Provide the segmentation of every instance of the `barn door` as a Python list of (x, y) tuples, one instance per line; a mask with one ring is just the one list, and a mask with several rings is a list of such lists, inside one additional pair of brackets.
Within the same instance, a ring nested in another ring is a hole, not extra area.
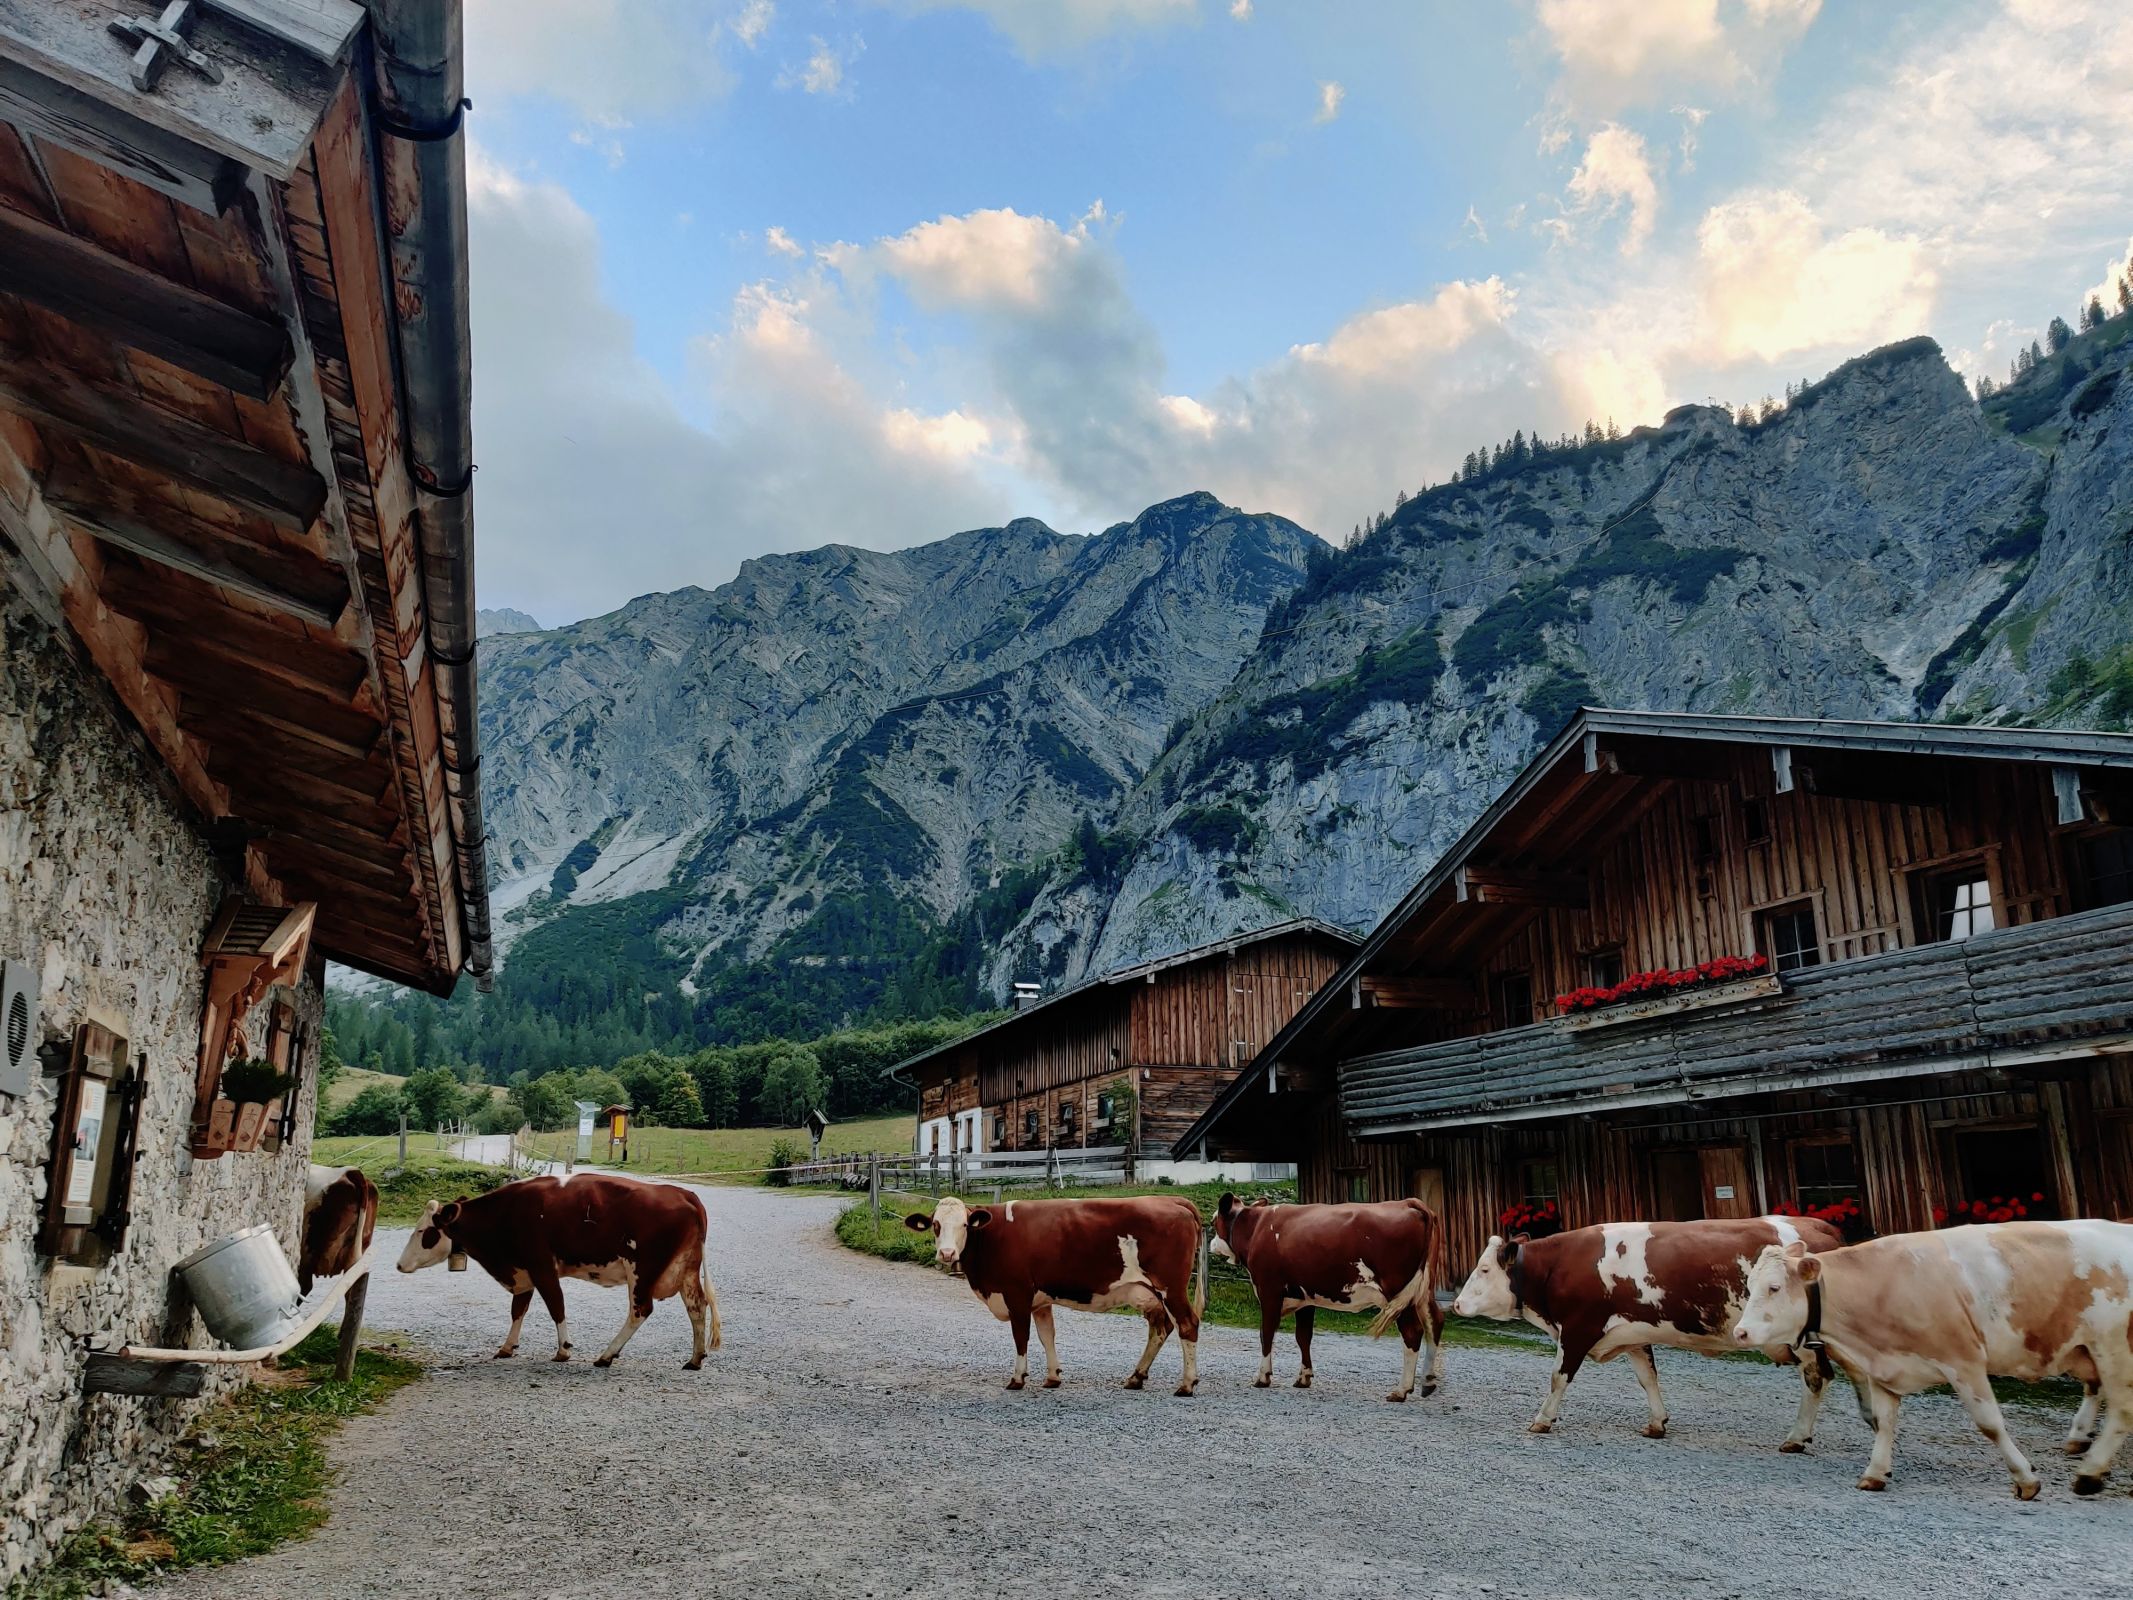
[(1701, 1175), (1703, 1216), (1716, 1219), (1745, 1219), (1757, 1215), (1746, 1150), (1740, 1146), (1705, 1147), (1698, 1152)]
[(1675, 1221), (1700, 1220), (1704, 1214), (1702, 1169), (1694, 1149), (1664, 1148), (1653, 1151), (1651, 1161), (1654, 1206), (1652, 1220)]
[(1421, 1167), (1413, 1170), (1410, 1182), (1410, 1196), (1420, 1200), (1441, 1219), (1445, 1214), (1445, 1175), (1442, 1167)]

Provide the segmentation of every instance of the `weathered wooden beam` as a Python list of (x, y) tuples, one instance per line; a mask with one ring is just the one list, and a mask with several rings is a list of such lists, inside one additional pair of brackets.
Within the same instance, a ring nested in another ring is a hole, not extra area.
[(193, 1398), (203, 1393), (207, 1368), (201, 1363), (149, 1361), (114, 1354), (92, 1353), (83, 1371), (82, 1388), (84, 1394), (108, 1393), (137, 1397), (168, 1398)]
[(353, 1377), (370, 1277), (367, 1272), (350, 1285), (344, 1297), (335, 1372), (337, 1381), (346, 1382)]
[(285, 327), (221, 302), (21, 212), (0, 207), (0, 289), (257, 401), (277, 391), (288, 369), (293, 347)]
[(1469, 864), (1459, 867), (1455, 877), (1455, 891), (1458, 901), (1490, 904), (1588, 909), (1590, 902), (1590, 883), (1585, 874), (1526, 871)]
[(1479, 1010), (1479, 996), (1472, 979), (1452, 977), (1406, 976), (1365, 976), (1359, 978), (1360, 994), (1367, 1003), (1382, 1008), (1418, 1008), (1464, 1010)]
[(84, 507), (58, 507), (69, 523), (101, 542), (242, 597), (276, 612), (330, 632), (338, 616), (338, 610), (328, 610), (270, 586), (233, 565), (128, 519), (109, 515), (93, 516)]
[(13, 60), (0, 58), (0, 117), (35, 138), (59, 145), (195, 210), (214, 216), (226, 209), (243, 187), (243, 172), (238, 163), (130, 115)]
[(352, 0), (202, 0), (206, 8), (229, 16), (328, 65), (339, 62), (366, 16), (363, 8)]
[(41, 364), (19, 351), (0, 352), (0, 406), (216, 497), (255, 512), (291, 531), (304, 532), (318, 515), (326, 500), (326, 484), (310, 466), (288, 462), (248, 443), (132, 397), (113, 395)]
[(1719, 781), (1730, 781), (1739, 775), (1737, 747), (1712, 741), (1588, 733), (1585, 737), (1585, 771), (1590, 774), (1680, 778)]

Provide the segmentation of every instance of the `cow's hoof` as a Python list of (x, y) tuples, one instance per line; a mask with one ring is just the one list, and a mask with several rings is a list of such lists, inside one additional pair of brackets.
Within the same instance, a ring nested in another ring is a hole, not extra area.
[(1061, 1376), (1049, 1376), (1043, 1382), (1042, 1387), (1049, 1389), (1055, 1389), (1061, 1386), (1062, 1380)]
[(1656, 1423), (1649, 1423), (1642, 1429), (1642, 1435), (1647, 1438), (1654, 1439), (1665, 1439), (1667, 1432), (1667, 1423), (1663, 1421)]
[[(2017, 1482), (2014, 1486), (2014, 1492), (2017, 1499), (2025, 1502), (2036, 1499), (2042, 1485), (2039, 1480), (2032, 1479), (2026, 1482)], [(2098, 1479), (2094, 1481), (2094, 1487), (2086, 1492), (2093, 1493), (2102, 1488), (2102, 1480)], [(2075, 1485), (2076, 1493), (2082, 1493), (2081, 1483), (2086, 1480), (2077, 1479)]]
[(1439, 1381), (1434, 1379), (1428, 1379), (1422, 1384), (1421, 1391), (1424, 1398), (1432, 1397), (1437, 1393), (1440, 1386)]
[(1807, 1442), (1787, 1439), (1779, 1448), (1779, 1453), (1796, 1454), (1805, 1452)]
[(1537, 1420), (1529, 1424), (1528, 1429), (1529, 1433), (1546, 1435), (1552, 1431), (1553, 1423)]
[(1887, 1486), (1887, 1479), (1868, 1475), (1858, 1480), (1857, 1488), (1863, 1491), (1876, 1492), (1884, 1491)]
[(509, 1359), (515, 1357), (515, 1350), (508, 1348), (500, 1348), (494, 1354), (492, 1359)]
[(1307, 1390), (1313, 1387), (1313, 1374), (1309, 1371), (1300, 1372), (1294, 1383), (1294, 1387)]
[(610, 1356), (604, 1355), (594, 1360), (593, 1365), (597, 1368), (604, 1369), (612, 1366), (614, 1358)]
[(684, 1370), (689, 1371), (701, 1370), (703, 1363), (702, 1357), (695, 1357), (684, 1364)]
[(1124, 1381), (1123, 1387), (1129, 1390), (1138, 1390), (1144, 1387), (1144, 1377), (1139, 1374), (1134, 1374)]
[[(1272, 1377), (1260, 1377), (1253, 1380), (1252, 1386), (1263, 1389), (1272, 1387)], [(1299, 1387), (1302, 1381), (1299, 1379)]]
[(1010, 1391), (1019, 1391), (1025, 1388), (1025, 1380), (1019, 1377), (1009, 1379), (1005, 1387)]
[[(2073, 1481), (2073, 1490), (2076, 1495), (2087, 1497), (2101, 1493), (2105, 1485), (2105, 1479), (2101, 1476), (2077, 1476)], [(2029, 1498), (2035, 1493), (2035, 1485), (2030, 1485), (2031, 1493), (2022, 1497)]]
[(1195, 1397), (1196, 1391), (1196, 1384), (1181, 1384), (1174, 1392), (1174, 1397), (1185, 1398)]
[(1385, 1398), (1388, 1403), (1404, 1403), (1408, 1398), (1408, 1391), (1399, 1390), (1388, 1393)]
[(559, 1351), (551, 1357), (551, 1361), (557, 1363), (566, 1363), (570, 1361), (571, 1357), (569, 1351), (567, 1349)]
[(2093, 1438), (2070, 1438), (2065, 1441), (2064, 1448), (2065, 1453), (2070, 1456), (2078, 1456), (2086, 1453), (2093, 1442)]

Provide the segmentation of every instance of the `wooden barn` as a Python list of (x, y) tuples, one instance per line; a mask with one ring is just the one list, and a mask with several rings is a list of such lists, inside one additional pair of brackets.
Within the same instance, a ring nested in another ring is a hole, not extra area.
[[(1303, 1199), (1422, 1197), (1445, 1211), (1462, 1271), (1512, 1205), (1556, 1206), (1564, 1227), (1610, 1220), (1740, 1216), (1854, 1203), (1874, 1231), (1917, 1230), (1997, 1196), (2036, 1215), (2133, 1215), (2133, 737), (2109, 733), (1584, 711), (1551, 742), (1175, 1147), (1179, 1154), (1297, 1160)], [(1638, 975), (1758, 956), (1760, 969), (1665, 990)], [(1643, 996), (1565, 1012), (1557, 997), (1625, 983)]]
[(427, 0), (0, 0), (0, 1014), (0, 1482), (0, 1588), (90, 1517), (111, 1513), (169, 1445), (221, 1379), (192, 1362), (143, 1371), (122, 1349), (197, 1350), (208, 1341), (171, 1269), (205, 1243), (264, 1224), (296, 1261), (316, 1092), (326, 959), (441, 994), (490, 963), (476, 724), (465, 173), (457, 5)]
[(1123, 1145), (1157, 1157), (1202, 1114), (1243, 1063), (1251, 1060), (1331, 977), (1356, 947), (1355, 937), (1323, 923), (1297, 919), (1107, 973), (1032, 1004), (987, 1029), (900, 1064), (893, 1071), (920, 1091), (915, 1150), (919, 1156)]

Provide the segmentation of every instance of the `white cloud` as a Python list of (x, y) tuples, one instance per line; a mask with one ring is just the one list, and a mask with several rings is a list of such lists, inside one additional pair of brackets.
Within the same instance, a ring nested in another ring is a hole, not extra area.
[(572, 143), (577, 146), (595, 150), (603, 157), (610, 170), (616, 170), (625, 164), (626, 150), (620, 138), (611, 133), (596, 132), (592, 129), (582, 127), (573, 130), (569, 136)]
[(1034, 59), (1079, 50), (1106, 36), (1191, 21), (1197, 13), (1199, 0), (875, 0), (910, 13), (963, 9), (983, 16), (1026, 57)]
[(1241, 22), (1249, 21), (1253, 14), (1253, 0), (1232, 0), (1229, 9), (1229, 15), (1235, 20)]
[(778, 85), (783, 88), (798, 87), (810, 94), (835, 96), (844, 90), (846, 71), (864, 48), (863, 41), (855, 39), (834, 47), (821, 37), (817, 36), (811, 39), (812, 50), (806, 62), (798, 68), (789, 68), (779, 76)]
[(1485, 244), (1489, 241), (1488, 230), (1476, 207), (1470, 203), (1462, 223), (1462, 230), (1471, 234), (1478, 243)]
[(1677, 105), (1672, 113), (1681, 119), (1682, 127), (1678, 144), (1681, 172), (1693, 171), (1702, 125), (1710, 115), (1708, 109), (1687, 105)]
[(797, 258), (804, 254), (803, 249), (782, 226), (773, 225), (765, 230), (764, 239), (766, 248), (775, 254), (791, 258)]
[(1638, 254), (1652, 233), (1658, 210), (1657, 184), (1642, 137), (1618, 124), (1608, 122), (1589, 138), (1582, 160), (1569, 181), (1568, 190), (1578, 210), (1610, 215), (1626, 206), (1628, 217), (1621, 246), (1623, 255)]
[(503, 170), (475, 151), (468, 164), (475, 343), (483, 365), (474, 418), (484, 469), (478, 489), (485, 596), (558, 618), (584, 616), (648, 591), (724, 581), (747, 556), (838, 539), (882, 549), (936, 537), (949, 528), (995, 523), (1026, 507), (1028, 494), (1009, 491), (985, 462), (990, 425), (967, 408), (932, 411), (895, 396), (895, 380), (867, 367), (835, 291), (813, 281), (743, 290), (720, 333), (695, 350), (696, 377), (718, 405), (710, 430), (687, 421), (666, 382), (638, 356), (632, 323), (602, 296), (599, 232), (564, 189)]
[(1329, 123), (1338, 117), (1346, 94), (1343, 84), (1333, 81), (1324, 81), (1318, 85), (1318, 105), (1314, 119), (1319, 124)]
[(760, 43), (774, 19), (775, 11), (773, 0), (747, 0), (729, 26), (729, 30), (740, 43), (752, 50)]
[(1937, 279), (1921, 243), (1871, 227), (1832, 232), (1797, 193), (1776, 191), (1746, 194), (1709, 210), (1699, 229), (1696, 263), (1701, 286), (1699, 347), (1708, 358), (1721, 364), (1749, 358), (1769, 362), (1794, 353), (1835, 346), (1859, 348), (1916, 333), (1928, 324)]
[(2081, 302), (2084, 306), (2092, 299), (2100, 301), (2107, 315), (2116, 315), (2126, 307), (2119, 294), (2133, 283), (2133, 239), (2129, 239), (2125, 252), (2106, 264), (2101, 278), (2081, 294)]
[(1734, 89), (1766, 72), (1815, 20), (1821, 0), (1540, 0), (1538, 15), (1543, 32), (1563, 65), (1563, 95), (1584, 109), (1601, 114), (1652, 101), (1667, 91), (1696, 85), (1722, 91)]
[(469, 93), (479, 104), (489, 97), (539, 96), (550, 98), (598, 125), (602, 119), (651, 119), (725, 94), (733, 81), (718, 48), (720, 25), (694, 0), (467, 0), (465, 22)]

